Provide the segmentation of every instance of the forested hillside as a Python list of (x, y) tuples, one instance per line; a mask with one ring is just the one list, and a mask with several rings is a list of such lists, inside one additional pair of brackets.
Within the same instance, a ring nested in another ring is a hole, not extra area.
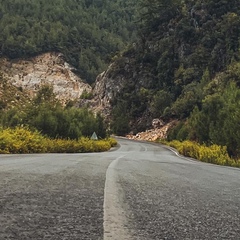
[[(183, 140), (188, 139), (207, 144), (213, 143), (226, 146), (231, 156), (240, 157), (240, 47), (240, 7), (239, 0), (142, 0), (138, 1), (110, 0), (99, 1), (85, 0), (54, 0), (50, 1), (42, 0), (10, 0), (0, 2), (0, 53), (2, 57), (17, 58), (27, 57), (50, 51), (57, 51), (63, 53), (67, 61), (75, 67), (80, 75), (90, 83), (94, 81), (97, 74), (106, 69), (111, 58), (119, 51), (118, 55), (105, 73), (103, 77), (123, 82), (116, 82), (115, 86), (116, 90), (111, 99), (112, 110), (112, 130), (118, 134), (124, 134), (130, 131), (137, 132), (150, 126), (152, 118), (162, 118), (165, 122), (176, 118), (180, 122), (169, 134), (169, 139)], [(106, 128), (100, 115), (96, 117), (91, 113), (85, 110), (77, 110), (67, 106), (63, 108), (56, 104), (49, 106), (46, 102), (39, 104), (34, 102), (24, 108), (24, 112), (13, 113), (14, 109), (6, 112), (1, 117), (2, 126), (13, 126), (21, 124), (27, 124), (38, 129), (45, 129), (43, 132), (54, 138), (58, 135), (63, 121), (67, 123), (67, 133), (63, 132), (58, 136), (77, 138), (82, 135), (89, 135), (84, 126), (93, 125), (91, 130)], [(74, 121), (68, 117), (73, 116)]]
[(45, 0), (9, 0), (0, 2), (0, 56), (12, 58), (20, 58), (32, 56), (41, 53), (51, 51), (57, 51), (63, 53), (67, 61), (74, 66), (78, 70), (81, 77), (91, 83), (95, 80), (96, 75), (103, 71), (106, 67), (110, 59), (114, 56), (116, 52), (122, 49), (135, 38), (135, 30), (133, 22), (135, 5), (136, 0), (129, 1), (119, 0), (53, 0), (49, 1)]
[(141, 0), (140, 17), (138, 24), (138, 41), (121, 56), (115, 63), (112, 75), (121, 75), (127, 80), (123, 89), (112, 102), (113, 108), (113, 129), (120, 129), (137, 131), (142, 130), (146, 127), (146, 121), (138, 121), (143, 117), (149, 119), (160, 117), (167, 121), (171, 119), (179, 119), (180, 123), (170, 134), (169, 139), (177, 138), (181, 140), (189, 139), (204, 143), (214, 143), (222, 145), (227, 145), (229, 153), (235, 156), (240, 155), (240, 88), (240, 5), (238, 0), (215, 0), (195, 1), (187, 0), (183, 1), (177, 0)]

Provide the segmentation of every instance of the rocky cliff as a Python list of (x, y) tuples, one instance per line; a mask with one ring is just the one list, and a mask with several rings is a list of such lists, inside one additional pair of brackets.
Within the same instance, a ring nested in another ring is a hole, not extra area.
[(24, 59), (14, 60), (9, 60), (5, 58), (0, 59), (0, 70), (3, 74), (8, 80), (8, 82), (21, 89), (28, 92), (29, 96), (32, 97), (35, 95), (42, 85), (48, 84), (53, 86), (53, 90), (57, 97), (63, 104), (70, 100), (78, 100), (83, 92), (84, 91), (89, 92), (92, 90), (90, 85), (84, 83), (82, 79), (74, 73), (74, 70), (64, 59), (61, 53), (46, 53), (41, 55), (31, 58), (23, 60)]
[(99, 112), (101, 112), (105, 117), (109, 116), (112, 109), (111, 103), (117, 95), (118, 94), (120, 93), (124, 86), (126, 81), (126, 78), (122, 75), (121, 74), (113, 76), (112, 73), (115, 68), (117, 63), (115, 62), (110, 65), (107, 70), (100, 74), (98, 76), (94, 85), (93, 90), (93, 98), (90, 104), (94, 111)]
[[(152, 83), (152, 75), (147, 71), (145, 66), (141, 63), (139, 64), (136, 58), (136, 46), (133, 45), (133, 48), (126, 52), (120, 57), (115, 60), (108, 68), (108, 69), (97, 77), (93, 91), (95, 103), (96, 108), (106, 115), (109, 115), (112, 109), (116, 109), (112, 114), (112, 119), (119, 117), (129, 117), (128, 121), (130, 129), (134, 132), (139, 132), (151, 128), (152, 120), (158, 116), (154, 117), (149, 114), (149, 109), (147, 106), (149, 95), (152, 94), (146, 91)], [(134, 117), (130, 116), (129, 112), (134, 112)]]
[[(126, 100), (123, 94), (126, 87), (130, 84), (134, 88), (134, 92), (140, 91), (141, 87), (145, 86), (146, 82), (149, 82), (145, 74), (141, 74), (141, 68), (133, 69), (132, 56), (127, 56), (123, 57), (118, 60), (113, 62), (103, 73), (99, 74), (94, 85), (93, 89), (74, 73), (74, 69), (66, 62), (64, 61), (64, 57), (58, 53), (46, 53), (35, 57), (27, 59), (9, 60), (5, 58), (0, 59), (0, 70), (7, 80), (5, 84), (0, 84), (0, 96), (1, 100), (0, 107), (11, 106), (20, 104), (24, 104), (26, 97), (28, 102), (38, 91), (42, 85), (48, 84), (53, 86), (53, 90), (59, 100), (64, 104), (70, 100), (74, 100), (81, 107), (87, 107), (95, 112), (100, 112), (107, 121), (112, 120), (112, 110), (115, 102), (119, 97), (123, 97), (122, 100)], [(130, 122), (132, 130), (134, 125), (144, 125), (144, 128), (151, 128), (152, 124), (152, 119), (146, 114), (144, 114), (134, 121)], [(158, 130), (163, 124), (158, 127), (154, 127), (154, 131), (149, 130), (148, 133), (151, 135), (149, 139), (159, 135)], [(83, 92), (92, 94), (83, 94), (86, 96), (92, 96), (92, 98), (85, 97), (81, 98)], [(136, 139), (141, 139), (142, 137), (136, 136)], [(138, 79), (140, 82), (136, 83)], [(161, 136), (163, 135), (161, 130)]]

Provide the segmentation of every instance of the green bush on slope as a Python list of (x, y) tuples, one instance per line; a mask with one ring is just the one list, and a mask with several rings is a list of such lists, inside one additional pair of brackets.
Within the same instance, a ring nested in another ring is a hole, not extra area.
[(14, 107), (9, 106), (9, 109), (0, 110), (0, 125), (4, 128), (20, 126), (27, 126), (31, 129), (36, 129), (45, 135), (51, 138), (76, 139), (83, 137), (90, 137), (95, 131), (101, 140), (107, 137), (107, 126), (103, 118), (100, 113), (95, 114), (87, 108), (83, 108), (69, 107), (70, 106), (63, 107), (55, 97), (52, 86), (44, 85), (39, 91), (34, 99), (29, 103), (28, 103)]

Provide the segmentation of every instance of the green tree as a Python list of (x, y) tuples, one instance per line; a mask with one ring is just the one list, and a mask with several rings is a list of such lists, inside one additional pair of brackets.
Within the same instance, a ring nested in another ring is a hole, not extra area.
[(112, 117), (111, 128), (114, 133), (121, 136), (126, 134), (129, 133), (130, 128), (129, 123), (129, 118), (127, 112), (126, 113), (127, 107), (127, 103), (125, 102), (121, 102), (113, 109), (112, 114), (113, 115)]
[(153, 97), (153, 99), (151, 104), (151, 108), (150, 110), (154, 118), (155, 117), (161, 117), (159, 116), (163, 115), (164, 111), (167, 107), (171, 106), (172, 102), (172, 95), (168, 92), (164, 90), (159, 90)]

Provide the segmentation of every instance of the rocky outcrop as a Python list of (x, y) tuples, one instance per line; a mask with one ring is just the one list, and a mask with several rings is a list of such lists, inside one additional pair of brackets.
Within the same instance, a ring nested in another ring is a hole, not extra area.
[(93, 100), (92, 100), (90, 105), (92, 106), (93, 110), (97, 112), (101, 112), (104, 116), (108, 117), (110, 115), (111, 109), (111, 102), (122, 89), (124, 87), (126, 80), (121, 74), (113, 76), (112, 73), (116, 63), (114, 63), (109, 66), (107, 70), (100, 74), (98, 76), (95, 83), (93, 90)]
[(90, 85), (84, 83), (82, 79), (74, 73), (74, 68), (69, 65), (64, 59), (62, 54), (58, 53), (46, 53), (35, 57), (23, 60), (9, 60), (5, 58), (0, 60), (0, 70), (8, 80), (10, 83), (17, 87), (27, 91), (31, 97), (35, 96), (35, 95), (42, 85), (48, 84), (53, 86), (53, 90), (57, 97), (63, 104), (70, 100), (78, 100), (80, 97), (83, 91), (89, 92), (92, 90)]
[[(134, 57), (134, 53), (130, 53), (126, 55), (128, 56), (123, 56), (114, 61), (111, 65), (109, 65), (108, 69), (99, 75), (96, 80), (93, 90), (93, 99), (89, 103), (95, 112), (101, 112), (107, 120), (110, 118), (111, 111), (113, 106), (115, 106), (119, 99), (126, 101), (124, 93), (127, 88), (127, 95), (132, 94), (133, 96), (144, 90), (149, 88), (149, 83), (151, 86), (152, 79), (152, 75), (147, 72), (142, 71), (144, 68), (135, 63)], [(146, 108), (141, 115), (133, 119), (129, 123), (130, 129), (135, 133), (145, 129), (148, 129), (152, 127), (157, 128), (163, 125), (162, 120), (158, 119), (153, 120), (148, 108)]]
[(164, 124), (164, 123), (162, 119), (153, 119), (152, 122), (152, 127), (155, 129), (159, 128), (165, 125)]

